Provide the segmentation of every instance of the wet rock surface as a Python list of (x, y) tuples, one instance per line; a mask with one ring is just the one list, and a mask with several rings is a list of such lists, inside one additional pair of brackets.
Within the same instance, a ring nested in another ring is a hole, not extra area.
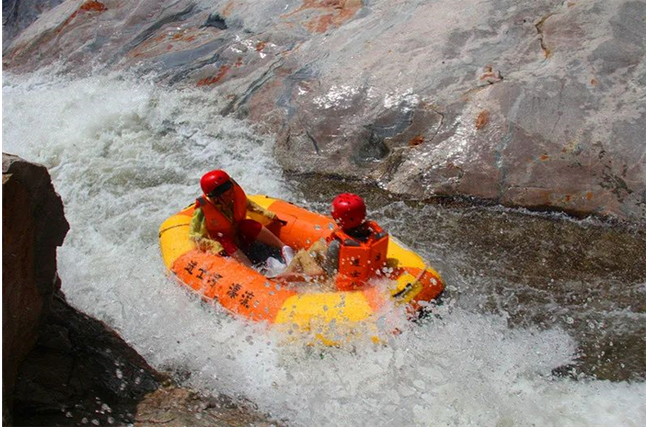
[(349, 181), (341, 182), (314, 176), (297, 176), (306, 200), (313, 201), (318, 210), (325, 212), (334, 196), (341, 191), (357, 192), (365, 197), (369, 213), (405, 244), (415, 249), (440, 272), (448, 285), (443, 298), (445, 305), (453, 305), (484, 314), (503, 314), (511, 327), (535, 326), (542, 329), (563, 328), (578, 342), (578, 357), (572, 366), (554, 368), (554, 376), (589, 377), (614, 381), (644, 381), (646, 373), (646, 232), (643, 228), (593, 220), (576, 220), (564, 215), (542, 214), (493, 206), (473, 206), (473, 202), (439, 197), (425, 202), (399, 200), (369, 184)]
[(645, 121), (646, 108), (646, 4), (638, 0), (596, 1), (527, 0), (511, 1), (363, 2), (359, 0), (266, 2), (236, 1), (205, 4), (143, 0), (133, 3), (70, 0), (41, 15), (40, 19), (13, 39), (3, 58), (5, 68), (17, 74), (62, 61), (59, 71), (76, 74), (114, 70), (146, 74), (153, 71), (161, 83), (179, 87), (199, 87), (223, 103), (222, 113), (245, 117), (278, 136), (277, 155), (286, 170), (372, 180), (387, 191), (419, 199), (445, 195), (471, 196), (505, 205), (616, 217), (642, 223), (646, 220)]
[(155, 390), (163, 376), (149, 367), (141, 357), (105, 325), (79, 312), (67, 304), (61, 292), (56, 263), (57, 247), (62, 244), (69, 227), (64, 215), (62, 201), (54, 189), (46, 167), (27, 162), (16, 156), (3, 154), (3, 424), (27, 426), (84, 424), (100, 419), (106, 423), (124, 424), (128, 422), (127, 412), (144, 393)]
[(41, 327), (37, 344), (26, 357), (19, 370), (14, 395), (13, 424), (17, 426), (238, 426), (277, 426), (272, 421), (253, 409), (253, 404), (240, 400), (234, 401), (226, 396), (212, 397), (175, 385), (171, 375), (155, 370), (115, 332), (104, 324), (76, 310), (67, 303), (61, 292), (56, 291), (49, 315)]
[(254, 410), (251, 403), (235, 403), (229, 398), (225, 396), (214, 397), (202, 396), (196, 392), (181, 388), (171, 386), (166, 388), (162, 388), (149, 395), (138, 405), (135, 426), (281, 426)]
[(170, 375), (154, 369), (115, 332), (104, 324), (76, 310), (67, 303), (61, 292), (56, 291), (49, 314), (42, 326), (37, 343), (21, 364), (14, 393), (13, 424), (17, 426), (238, 426), (275, 426), (277, 424), (255, 410), (253, 404), (241, 399), (235, 401), (226, 396), (211, 397), (176, 385)]

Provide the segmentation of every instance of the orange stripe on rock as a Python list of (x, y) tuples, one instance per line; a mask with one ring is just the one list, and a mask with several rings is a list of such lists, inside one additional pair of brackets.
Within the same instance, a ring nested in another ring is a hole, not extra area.
[(230, 65), (223, 65), (219, 68), (217, 76), (214, 76), (202, 79), (197, 82), (197, 86), (200, 87), (198, 86), (212, 85), (217, 83), (224, 78), (225, 75), (227, 74), (231, 67)]
[(84, 3), (84, 4), (80, 6), (80, 10), (87, 11), (95, 11), (102, 12), (108, 9), (107, 8), (103, 3), (95, 0), (89, 0)]

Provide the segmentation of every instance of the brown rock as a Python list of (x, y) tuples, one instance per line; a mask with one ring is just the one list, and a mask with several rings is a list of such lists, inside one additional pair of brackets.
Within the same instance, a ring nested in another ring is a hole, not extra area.
[(489, 113), (487, 110), (483, 110), (477, 115), (475, 126), (476, 130), (479, 130), (483, 128), (488, 124), (489, 120)]
[(216, 397), (204, 397), (193, 391), (175, 387), (160, 389), (149, 395), (138, 405), (135, 426), (278, 426), (276, 423), (252, 409), (250, 405), (238, 404), (233, 403), (230, 399), (224, 396)]
[(3, 153), (3, 424), (9, 421), (13, 390), (19, 364), (36, 342), (39, 326), (51, 302), (53, 292), (60, 287), (56, 269), (56, 248), (61, 245), (69, 227), (64, 217), (61, 199), (55, 192), (47, 169), (43, 166), (31, 164), (17, 157)]

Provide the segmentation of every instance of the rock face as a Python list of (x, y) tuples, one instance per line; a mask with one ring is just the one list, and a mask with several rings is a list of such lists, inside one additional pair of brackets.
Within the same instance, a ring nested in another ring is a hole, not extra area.
[(277, 154), (285, 169), (301, 173), (320, 173), (374, 181), (387, 190), (420, 198), (465, 195), (510, 205), (616, 217), (638, 222), (646, 222), (646, 147), (642, 142), (646, 131), (646, 3), (638, 0), (522, 0), (444, 0), (420, 2), (341, 0), (265, 1), (235, 0), (204, 5), (185, 0), (169, 2), (142, 0), (132, 3), (70, 0), (46, 13), (14, 39), (3, 55), (5, 68), (20, 74), (61, 60), (63, 71), (82, 73), (97, 69), (153, 72), (167, 85), (200, 87), (227, 102), (222, 113), (246, 117), (278, 135)]
[(63, 213), (63, 206), (59, 196), (55, 193), (49, 174), (45, 167), (27, 163), (14, 156), (3, 154), (3, 348), (3, 422), (8, 416), (8, 412), (12, 405), (12, 394), (19, 365), (36, 342), (40, 325), (46, 316), (55, 290), (59, 288), (56, 266), (56, 248), (61, 245), (69, 227)]
[(154, 369), (109, 327), (69, 306), (61, 292), (57, 291), (54, 296), (50, 311), (40, 329), (36, 346), (28, 353), (19, 370), (14, 394), (13, 423), (18, 426), (139, 426), (239, 426), (276, 425), (271, 420), (253, 409), (250, 403), (237, 403), (225, 396), (215, 397), (205, 396), (173, 384), (169, 376)]
[(7, 46), (13, 38), (37, 19), (39, 15), (51, 9), (61, 3), (63, 0), (5, 0), (2, 6), (2, 13), (3, 49)]

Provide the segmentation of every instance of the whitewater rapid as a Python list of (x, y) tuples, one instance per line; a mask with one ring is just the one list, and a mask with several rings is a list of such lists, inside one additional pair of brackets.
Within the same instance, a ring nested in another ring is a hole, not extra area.
[[(272, 154), (273, 138), (258, 133), (246, 122), (219, 116), (223, 103), (209, 91), (164, 89), (143, 78), (100, 76), (71, 79), (44, 72), (27, 76), (3, 75), (3, 151), (46, 165), (62, 198), (71, 228), (59, 253), (59, 271), (66, 296), (74, 306), (108, 323), (155, 367), (183, 375), (184, 384), (212, 394), (222, 393), (251, 400), (265, 413), (290, 425), (354, 425), (359, 426), (458, 425), (646, 425), (646, 384), (553, 377), (552, 370), (575, 360), (577, 343), (561, 329), (510, 328), (505, 316), (478, 314), (448, 300), (431, 318), (419, 324), (407, 324), (400, 335), (391, 337), (385, 346), (362, 342), (354, 348), (331, 349), (306, 346), (304, 342), (287, 342), (282, 334), (233, 318), (191, 296), (166, 277), (156, 237), (160, 222), (195, 199), (201, 174), (211, 169), (224, 168), (251, 194), (262, 193), (309, 205), (286, 179)], [(413, 248), (427, 257), (437, 256), (430, 248)], [(404, 213), (415, 221), (414, 208)]]

